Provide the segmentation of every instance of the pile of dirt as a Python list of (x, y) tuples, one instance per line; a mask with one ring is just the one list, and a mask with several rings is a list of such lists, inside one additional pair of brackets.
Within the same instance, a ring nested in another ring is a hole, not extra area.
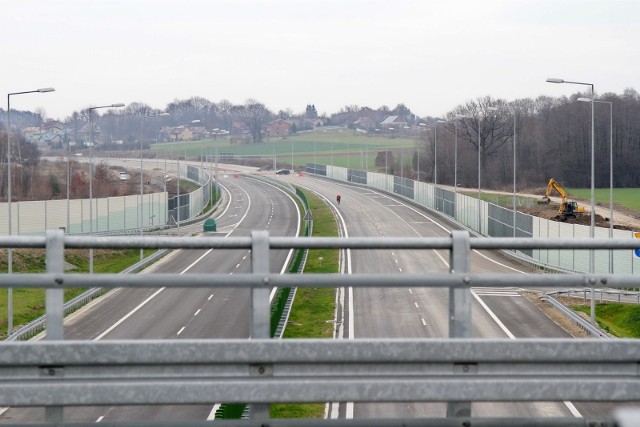
[[(563, 220), (559, 214), (559, 204), (555, 203), (548, 204), (541, 204), (530, 207), (520, 207), (518, 210), (529, 215), (535, 216), (559, 222), (564, 222), (570, 224), (576, 224), (590, 226), (591, 222), (591, 217), (589, 212), (585, 212), (581, 214), (576, 214), (577, 216), (564, 219)], [(598, 214), (595, 214), (595, 226), (599, 227), (608, 228), (610, 225), (609, 218), (606, 218)], [(614, 222), (613, 228), (623, 230), (633, 230), (633, 228), (624, 224), (615, 224)]]

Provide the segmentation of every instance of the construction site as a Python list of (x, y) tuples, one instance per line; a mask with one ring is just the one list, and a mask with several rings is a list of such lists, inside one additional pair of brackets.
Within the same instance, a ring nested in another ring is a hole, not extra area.
[[(536, 205), (518, 207), (518, 211), (534, 216), (541, 217), (546, 219), (574, 224), (591, 226), (591, 221), (590, 202), (570, 200), (568, 194), (558, 182), (551, 178), (549, 181), (545, 191), (535, 191), (539, 194), (543, 193), (545, 195), (538, 199)], [(639, 213), (631, 211), (620, 206), (614, 206), (613, 225), (613, 229), (628, 230), (638, 229), (640, 223)], [(596, 205), (595, 212), (595, 227), (609, 228), (611, 224), (610, 214), (610, 206), (605, 207), (600, 205)], [(552, 197), (555, 191), (559, 197)], [(602, 212), (607, 212), (606, 216), (603, 216)]]

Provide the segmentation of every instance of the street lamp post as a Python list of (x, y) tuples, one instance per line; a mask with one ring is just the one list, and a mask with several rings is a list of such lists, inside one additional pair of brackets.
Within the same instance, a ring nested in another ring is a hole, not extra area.
[[(88, 109), (89, 113), (89, 121), (91, 140), (91, 148), (89, 168), (89, 181), (90, 211), (90, 236), (93, 232), (93, 208), (92, 185), (93, 164), (94, 144), (94, 135), (92, 118), (92, 114), (93, 110), (105, 108), (115, 108), (124, 107), (125, 104), (121, 103), (91, 107)], [(93, 275), (93, 248), (89, 248), (89, 273)]]
[[(176, 221), (176, 226), (179, 232), (180, 214), (180, 176), (179, 155), (178, 150), (176, 150), (177, 166), (177, 186), (176, 207), (176, 211), (177, 216)], [(195, 124), (200, 123), (200, 119), (196, 119), (189, 122), (182, 123), (182, 125), (187, 124)], [(185, 148), (185, 166), (186, 164), (186, 158), (187, 160), (186, 153), (186, 145)]]
[(517, 132), (516, 128), (517, 120), (517, 115), (515, 109), (509, 109), (509, 111), (513, 117), (513, 163), (513, 192), (512, 199), (513, 221), (513, 237), (516, 238), (516, 217), (517, 213), (516, 208), (516, 152)]
[[(420, 141), (418, 141), (417, 158), (417, 170), (418, 182), (420, 182)], [(419, 126), (425, 128), (428, 126), (424, 123), (419, 123)]]
[[(594, 239), (595, 233), (595, 157), (594, 153), (595, 143), (595, 128), (594, 117), (595, 103), (594, 84), (583, 82), (567, 81), (563, 79), (555, 78), (547, 78), (545, 82), (554, 83), (563, 83), (591, 86), (591, 96), (590, 100), (591, 104), (591, 202), (590, 225), (590, 237)], [(591, 296), (590, 319), (591, 323), (595, 325), (595, 292), (594, 288), (591, 288)], [(590, 273), (594, 273), (595, 267), (594, 251), (590, 250)]]
[(454, 193), (457, 193), (457, 157), (458, 135), (458, 131), (457, 122), (454, 122), (454, 131), (455, 135), (454, 140)]
[(515, 110), (512, 111), (514, 122), (514, 127), (513, 132), (514, 130), (513, 141), (513, 237), (516, 238), (516, 221), (517, 217), (516, 210), (516, 157), (517, 135), (517, 130), (516, 128), (517, 118)]
[[(143, 171), (143, 125), (144, 119), (147, 119), (160, 117), (169, 116), (169, 114), (165, 112), (151, 115), (140, 115), (140, 122), (140, 205), (140, 236), (143, 237), (143, 208), (144, 204), (143, 200), (144, 196)], [(140, 247), (140, 261), (144, 260), (144, 249)]]
[[(477, 198), (478, 222), (478, 232), (481, 233), (481, 176), (481, 123), (483, 116), (479, 113), (477, 118), (478, 124), (478, 167), (478, 194)], [(457, 118), (474, 118), (470, 116), (458, 115)], [(491, 111), (495, 111), (498, 109), (495, 107), (488, 107), (486, 109)]]
[(430, 125), (422, 124), (421, 122), (420, 126), (428, 127), (429, 128), (433, 128), (434, 136), (434, 178), (433, 183), (434, 181), (434, 186), (437, 186), (437, 124), (440, 123), (446, 123), (446, 121), (438, 119), (436, 122), (436, 125)]
[[(609, 104), (610, 114), (610, 134), (609, 136), (610, 148), (609, 152), (610, 156), (610, 166), (609, 170), (610, 186), (609, 203), (610, 207), (609, 230), (609, 238), (613, 238), (613, 219), (614, 215), (613, 204), (613, 102), (596, 100), (595, 99), (595, 103), (605, 104)], [(611, 251), (610, 252), (609, 272), (613, 274), (613, 259)], [(592, 100), (588, 98), (578, 98), (578, 101), (585, 102), (592, 102)]]
[(454, 181), (454, 193), (457, 193), (457, 155), (458, 137), (458, 133), (457, 120), (463, 118), (467, 118), (467, 116), (456, 115), (452, 121), (454, 125)]
[[(48, 87), (34, 90), (8, 93), (7, 96), (7, 166), (8, 176), (7, 180), (8, 216), (8, 235), (12, 236), (12, 191), (11, 150), (10, 137), (11, 131), (10, 110), (11, 112), (10, 103), (11, 96), (33, 93), (43, 93), (56, 91), (54, 88)], [(12, 288), (8, 288), (8, 326), (8, 336), (13, 332), (13, 297)], [(8, 254), (7, 258), (8, 268), (8, 273), (12, 274), (12, 248), (8, 248)]]

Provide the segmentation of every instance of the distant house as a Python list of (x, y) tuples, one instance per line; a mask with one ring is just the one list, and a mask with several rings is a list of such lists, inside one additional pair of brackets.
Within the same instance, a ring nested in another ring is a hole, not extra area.
[(22, 132), (24, 136), (29, 142), (36, 143), (42, 133), (40, 128), (38, 127), (27, 127), (22, 130)]
[(350, 127), (355, 129), (358, 130), (363, 130), (367, 132), (369, 132), (376, 128), (376, 123), (371, 119), (367, 117), (360, 117), (359, 119), (352, 123)]
[(400, 117), (401, 116), (388, 116), (380, 123), (380, 127), (385, 128), (394, 128), (396, 129), (403, 128), (408, 125), (405, 119)]
[(63, 134), (65, 128), (64, 124), (58, 121), (53, 120), (49, 120), (44, 123), (41, 125), (42, 130), (48, 132), (52, 134)]
[(230, 133), (235, 135), (242, 134), (246, 132), (250, 132), (247, 126), (244, 122), (240, 121), (233, 121), (231, 125)]
[(268, 124), (267, 128), (267, 132), (269, 136), (274, 137), (285, 137), (291, 135), (293, 127), (292, 123), (289, 122), (282, 119), (278, 119)]
[(205, 127), (199, 126), (195, 126), (189, 128), (192, 133), (193, 137), (192, 135), (193, 140), (201, 140), (209, 137), (211, 133), (207, 131)]
[(186, 141), (193, 140), (193, 134), (191, 130), (187, 127), (181, 126), (173, 128), (170, 132), (172, 142), (173, 141)]
[(316, 127), (320, 127), (325, 126), (326, 122), (323, 118), (317, 117), (313, 120), (313, 126)]
[(98, 145), (100, 140), (101, 135), (101, 131), (97, 124), (93, 123), (93, 131), (89, 123), (87, 123), (78, 130), (78, 135), (80, 140), (84, 141), (85, 145), (91, 146), (93, 141)]
[(47, 132), (47, 133), (40, 134), (36, 142), (39, 145), (51, 145), (55, 146), (64, 143), (64, 137), (60, 134)]

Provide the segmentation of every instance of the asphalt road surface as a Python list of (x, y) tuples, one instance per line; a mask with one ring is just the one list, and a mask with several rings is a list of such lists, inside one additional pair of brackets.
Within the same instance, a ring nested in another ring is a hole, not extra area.
[[(65, 322), (65, 339), (123, 339), (245, 338), (249, 333), (249, 291), (229, 289), (119, 289), (75, 314)], [(448, 289), (409, 288), (405, 289), (368, 289), (340, 290), (345, 299), (346, 318), (345, 337), (368, 338), (410, 337), (415, 338), (439, 338), (448, 336)], [(451, 226), (392, 196), (374, 190), (323, 179), (290, 175), (277, 178), (309, 188), (335, 206), (347, 236), (426, 237), (448, 236)], [(221, 239), (227, 235), (244, 236), (254, 229), (268, 229), (272, 235), (295, 235), (298, 225), (296, 208), (289, 195), (250, 178), (222, 178), (222, 183), (227, 191), (228, 204), (218, 218), (218, 233)], [(474, 288), (473, 293), (473, 336), (490, 338), (565, 337), (569, 336), (515, 288)], [(448, 271), (448, 251), (358, 250), (352, 251), (344, 273), (423, 273)], [(100, 407), (65, 408), (65, 422), (104, 422), (120, 420), (201, 420), (211, 418), (214, 401), (209, 406)], [(248, 251), (207, 252), (203, 250), (177, 251), (152, 268), (152, 272), (170, 272), (183, 274), (209, 272), (249, 272), (250, 259)], [(471, 415), (481, 417), (511, 416), (520, 417), (606, 415), (613, 406), (587, 403), (555, 402), (473, 403)], [(446, 403), (406, 403), (401, 404), (343, 404), (334, 409), (343, 416), (358, 418), (445, 417)], [(470, 267), (475, 272), (531, 272), (491, 252), (474, 252)], [(38, 422), (44, 419), (44, 410), (11, 408), (0, 414), (0, 423)], [(270, 259), (272, 271), (279, 271), (288, 254), (284, 250)], [(342, 194), (341, 205), (335, 205), (335, 194)]]
[[(77, 312), (65, 321), (65, 339), (96, 340), (125, 339), (248, 338), (249, 332), (250, 291), (246, 289), (139, 289), (121, 288), (111, 292)], [(290, 195), (277, 188), (254, 179), (231, 176), (220, 180), (225, 190), (225, 202), (217, 218), (217, 236), (248, 236), (253, 229), (268, 230), (272, 236), (294, 236), (298, 234), (300, 213)], [(64, 422), (106, 422), (120, 420), (204, 420), (212, 417), (214, 401), (208, 406), (90, 407), (64, 408)], [(249, 273), (251, 268), (249, 250), (208, 251), (204, 250), (180, 250), (174, 252), (146, 271), (156, 273), (177, 273), (182, 274), (216, 272)], [(44, 408), (8, 408), (0, 416), (0, 423), (44, 422)], [(291, 251), (271, 251), (270, 268), (272, 272), (280, 272)], [(181, 233), (187, 234), (202, 230), (202, 224), (181, 228)]]
[[(442, 338), (448, 336), (448, 289), (411, 288), (403, 289), (366, 288), (353, 290), (351, 303), (344, 303), (353, 310), (352, 321), (344, 335), (358, 338)], [(350, 185), (326, 179), (292, 175), (284, 179), (306, 187), (326, 198), (327, 203), (334, 204), (343, 222), (347, 236), (414, 237), (448, 237), (451, 225), (412, 206), (393, 196), (373, 189)], [(522, 295), (520, 288), (473, 288), (472, 325), (473, 338), (566, 338), (571, 336), (551, 320), (534, 304)], [(449, 251), (431, 250), (352, 250), (351, 255), (351, 273), (424, 273), (449, 271)], [(472, 404), (472, 417), (541, 417), (604, 416), (614, 407), (610, 404), (575, 402), (485, 402)], [(339, 410), (342, 416), (358, 418), (446, 417), (446, 403), (393, 403), (385, 404), (346, 404)], [(512, 273), (518, 271), (528, 275), (535, 273), (494, 253), (474, 251), (471, 262), (472, 272)], [(342, 195), (340, 206), (335, 204), (336, 194)]]

